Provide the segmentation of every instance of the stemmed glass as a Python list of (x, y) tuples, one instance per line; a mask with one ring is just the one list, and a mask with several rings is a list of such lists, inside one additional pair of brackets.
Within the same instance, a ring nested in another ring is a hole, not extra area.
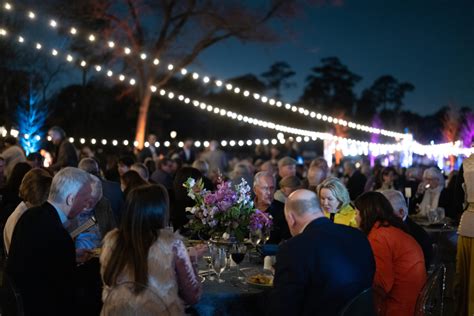
[[(240, 269), (240, 263), (244, 260), (247, 249), (247, 248), (244, 244), (236, 243), (234, 244), (233, 244), (230, 250), (232, 260), (236, 263), (237, 267), (237, 274), (243, 274), (241, 270)], [(241, 280), (245, 279), (241, 276), (236, 277), (240, 280)]]
[(221, 283), (225, 282), (225, 281), (221, 279), (221, 273), (225, 270), (227, 263), (227, 256), (226, 252), (224, 248), (213, 245), (214, 246), (210, 246), (211, 259), (211, 263), (213, 268), (218, 277), (218, 282)]

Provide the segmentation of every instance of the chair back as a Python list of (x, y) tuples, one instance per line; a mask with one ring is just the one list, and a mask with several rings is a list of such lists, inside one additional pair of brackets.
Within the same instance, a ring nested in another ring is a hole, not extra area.
[(418, 297), (415, 309), (415, 316), (429, 316), (438, 315), (442, 316), (444, 311), (444, 296), (446, 285), (446, 268), (444, 264), (440, 264), (442, 265), (437, 266), (434, 270), (429, 276), (423, 288)]
[(373, 296), (373, 292), (372, 288), (368, 288), (349, 301), (339, 314), (339, 316), (375, 316), (374, 303)]
[(154, 315), (159, 316), (169, 316), (170, 313), (163, 299), (155, 292), (145, 285), (133, 282), (124, 282), (113, 287), (109, 292), (104, 302), (101, 313), (101, 316), (131, 316), (135, 315), (140, 316), (150, 316)]
[(0, 271), (0, 316), (23, 316), (24, 314), (23, 303), (22, 298), (19, 292), (15, 286), (13, 282), (4, 272), (5, 271)]

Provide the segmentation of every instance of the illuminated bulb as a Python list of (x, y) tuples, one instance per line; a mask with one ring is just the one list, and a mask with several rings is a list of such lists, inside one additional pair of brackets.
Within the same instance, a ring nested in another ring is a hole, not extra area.
[(302, 141), (302, 137), (301, 136), (297, 136), (296, 138), (296, 142), (298, 142), (298, 143)]
[(251, 146), (253, 142), (251, 140), (247, 140), (246, 144), (248, 145), (246, 146)]
[(5, 29), (1, 28), (0, 31), (0, 35), (5, 36), (7, 35), (7, 31)]
[(263, 145), (268, 145), (269, 144), (269, 140), (268, 139), (264, 139), (263, 141)]
[(91, 42), (95, 41), (95, 36), (92, 34), (90, 34), (88, 38), (90, 42), (91, 40)]
[(221, 87), (223, 84), (224, 83), (220, 80), (216, 80), (215, 82), (216, 86)]
[(73, 143), (74, 142), (74, 138), (72, 137), (70, 137), (69, 140), (70, 143)]
[(12, 8), (11, 4), (7, 2), (6, 4), (5, 2), (4, 8), (7, 10), (11, 10)]
[(238, 144), (241, 148), (244, 144), (244, 141), (240, 140), (239, 142), (238, 140)]
[(139, 143), (137, 142), (139, 141), (134, 141), (133, 143), (134, 147), (137, 147)]
[(270, 105), (275, 105), (275, 100), (274, 99), (270, 99), (269, 102)]
[(52, 137), (51, 136), (47, 136), (47, 140), (50, 141), (52, 140)]
[(36, 49), (39, 50), (42, 48), (42, 45), (39, 43), (36, 44)]
[(103, 139), (102, 139), (101, 143), (104, 145), (106, 145), (107, 144), (107, 140)]
[(99, 65), (96, 65), (95, 68), (97, 72), (100, 72), (102, 69), (103, 68)]
[(70, 33), (73, 35), (77, 34), (77, 29), (73, 27), (70, 29)]
[(239, 92), (240, 94), (240, 88), (236, 87), (235, 89), (234, 87), (234, 93), (238, 94)]
[(49, 23), (51, 27), (55, 28), (56, 26), (57, 28), (57, 22), (54, 20), (50, 20), (50, 23)]
[(170, 142), (169, 141), (165, 141), (164, 144), (165, 147), (169, 147), (170, 146)]
[(107, 76), (110, 77), (114, 76), (113, 75), (113, 72), (110, 70), (107, 71)]
[(227, 90), (231, 90), (232, 88), (232, 84), (226, 84), (226, 88)]
[(253, 142), (257, 145), (260, 145), (261, 143), (260, 139), (257, 139)]
[(213, 111), (213, 107), (209, 105), (207, 107), (207, 111), (212, 112)]
[(275, 145), (279, 142), (275, 139), (272, 139), (271, 142), (274, 146)]
[(235, 146), (236, 142), (233, 140), (232, 139), (229, 143), (229, 144), (231, 147)]
[(109, 41), (108, 44), (109, 47), (111, 48), (115, 47), (115, 43), (113, 41)]
[(166, 91), (163, 89), (160, 90), (160, 95), (163, 96), (166, 94)]
[(175, 139), (177, 136), (177, 132), (175, 131), (171, 131), (170, 133), (170, 137), (173, 139)]
[(184, 100), (184, 96), (183, 95), (179, 95), (178, 98), (181, 102), (182, 101)]
[(253, 97), (258, 100), (260, 97), (260, 95), (256, 93), (255, 94), (254, 92)]
[(148, 57), (147, 56), (145, 53), (141, 53), (140, 56), (141, 59), (144, 60)]
[(193, 73), (192, 76), (193, 79), (197, 80), (199, 78), (199, 74), (195, 73)]
[(277, 139), (284, 138), (284, 134), (280, 132), (277, 134), (277, 138), (279, 138)]
[(144, 147), (148, 148), (149, 147), (149, 143), (147, 140), (144, 144)]
[(316, 116), (317, 119), (320, 120), (322, 119), (322, 116), (319, 112)]
[(81, 138), (80, 141), (81, 144), (84, 144), (85, 143), (85, 139), (83, 138)]
[(292, 112), (297, 112), (298, 108), (296, 106), (292, 106), (291, 108)]
[(40, 135), (36, 135), (35, 138), (38, 142), (39, 141), (41, 140), (41, 136)]
[(199, 141), (197, 141), (194, 143), (195, 147), (200, 147), (201, 146), (201, 142)]
[(223, 140), (222, 142), (221, 140), (221, 145), (222, 147), (226, 147), (227, 145), (227, 141)]
[(31, 19), (35, 19), (36, 16), (34, 12), (30, 11), (28, 13), (28, 17)]
[(204, 84), (205, 83), (208, 83), (210, 81), (209, 77), (205, 76), (203, 79)]
[(310, 112), (310, 116), (311, 118), (315, 118), (316, 117), (316, 113), (314, 112)]
[(264, 104), (265, 103), (268, 101), (268, 98), (265, 96), (262, 96), (261, 100)]
[(178, 147), (182, 148), (183, 146), (184, 148), (184, 142), (180, 141), (179, 143), (178, 141)]
[(51, 53), (53, 56), (57, 56), (58, 55), (58, 51), (56, 49), (52, 49)]
[(124, 81), (125, 79), (125, 77), (122, 73), (120, 76), (119, 74), (119, 79), (120, 81)]
[(112, 142), (113, 146), (117, 146), (118, 145), (118, 141), (117, 140), (113, 140)]
[(169, 64), (167, 68), (168, 68), (169, 71), (173, 70), (174, 66), (171, 64)]
[(159, 63), (159, 59), (154, 58), (156, 59), (153, 60), (153, 64), (156, 65), (160, 64)]
[(203, 144), (203, 146), (207, 148), (207, 147), (211, 146), (210, 145), (209, 141), (204, 141)]
[(136, 82), (135, 79), (131, 78), (133, 79), (130, 79), (129, 83), (131, 84), (129, 85), (135, 85)]
[(21, 36), (18, 37), (18, 42), (23, 43), (24, 42), (24, 38)]
[(72, 62), (73, 61), (73, 57), (72, 56), (68, 54), (66, 58), (66, 59), (68, 62)]
[(250, 92), (246, 90), (243, 92), (243, 94), (246, 98), (247, 97), (250, 95)]
[(170, 92), (168, 94), (168, 98), (171, 99), (175, 98), (174, 97), (174, 93)]
[(157, 87), (153, 85), (150, 87), (150, 88), (153, 93), (155, 93), (157, 91)]
[(182, 70), (181, 68), (181, 73), (183, 76), (187, 74), (187, 71), (184, 67)]
[(290, 110), (291, 109), (291, 105), (287, 103), (285, 105), (285, 109)]
[(127, 47), (124, 48), (124, 53), (128, 55), (129, 54), (131, 53), (131, 49)]
[(128, 146), (129, 142), (128, 140), (124, 140), (123, 143), (124, 146)]
[(277, 101), (276, 104), (277, 107), (281, 107), (282, 106), (282, 102), (281, 101)]
[(160, 148), (160, 144), (157, 140), (154, 145), (154, 146), (158, 148), (159, 146)]
[(225, 116), (227, 113), (227, 111), (223, 109), (220, 110), (220, 115), (223, 116)]
[(84, 61), (85, 60), (81, 61), (80, 66), (84, 67), (88, 64)]
[(96, 144), (97, 140), (96, 142), (96, 139), (92, 138), (91, 140), (91, 144)]

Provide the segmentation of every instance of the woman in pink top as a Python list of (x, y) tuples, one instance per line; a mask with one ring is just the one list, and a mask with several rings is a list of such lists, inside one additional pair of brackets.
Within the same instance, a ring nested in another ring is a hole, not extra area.
[(406, 231), (406, 227), (400, 218), (396, 216), (389, 201), (380, 192), (368, 192), (356, 198), (355, 205), (357, 213), (356, 219), (361, 230), (367, 235), (373, 251), (376, 263), (376, 270), (373, 284), (376, 295), (376, 307), (379, 315), (391, 315), (396, 316), (413, 315), (417, 299), (426, 281), (426, 273), (423, 252), (418, 244)]
[[(168, 218), (168, 196), (165, 188), (159, 185), (146, 185), (133, 189), (127, 197), (126, 209), (120, 228), (109, 232), (105, 237), (100, 259), (101, 263), (101, 273), (104, 284), (103, 294), (104, 308), (101, 315), (115, 315), (120, 312), (124, 312), (131, 308), (129, 302), (138, 302), (135, 306), (143, 309), (147, 308), (146, 312), (157, 314), (161, 312), (161, 308), (165, 305), (170, 315), (185, 315), (184, 308), (185, 304), (196, 304), (201, 294), (201, 283), (197, 276), (196, 269), (196, 256), (191, 260), (180, 236), (164, 228)], [(131, 284), (136, 284), (132, 290), (128, 291), (121, 290), (120, 284)], [(135, 311), (140, 314), (146, 310)], [(198, 254), (203, 250), (197, 249)]]

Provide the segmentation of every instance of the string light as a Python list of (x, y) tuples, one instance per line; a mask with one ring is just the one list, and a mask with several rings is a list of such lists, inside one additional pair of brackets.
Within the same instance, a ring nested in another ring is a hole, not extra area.
[[(343, 142), (361, 144), (365, 146), (369, 146), (371, 151), (388, 152), (402, 151), (401, 144), (379, 144), (362, 142), (355, 140), (340, 138), (327, 133), (309, 131), (268, 122), (246, 116), (223, 109), (220, 109), (211, 105), (206, 105), (196, 100), (192, 101), (193, 105), (199, 104), (202, 110), (206, 110), (217, 115), (221, 115), (234, 120), (237, 119), (246, 123), (287, 133), (303, 136), (303, 140), (307, 141), (311, 138), (313, 140), (319, 139), (330, 140), (334, 140), (338, 142)], [(413, 146), (413, 153), (423, 155), (439, 155), (440, 150), (445, 155), (467, 155), (474, 153), (474, 149), (468, 149), (460, 148), (459, 142), (434, 145), (422, 145), (408, 138)], [(357, 129), (365, 130), (366, 128), (362, 125), (351, 122), (348, 123), (343, 120), (336, 119), (319, 113), (310, 112), (304, 109), (296, 109), (300, 112), (308, 114), (324, 120), (331, 120), (337, 123), (345, 123), (352, 126)], [(191, 99), (184, 96), (180, 95), (178, 100), (186, 104), (190, 103)], [(7, 34), (7, 30), (0, 28), (0, 34)], [(168, 97), (173, 99), (174, 93), (168, 91)], [(56, 56), (59, 52), (54, 48), (51, 53)], [(123, 81), (126, 77), (120, 74), (119, 80)], [(42, 47), (40, 43), (35, 43), (37, 49)], [(159, 95), (165, 95), (166, 91), (162, 89)], [(85, 67), (86, 62), (82, 61), (80, 66)], [(263, 140), (263, 144), (268, 144), (269, 140)], [(90, 142), (94, 144), (97, 140), (93, 139)], [(130, 84), (134, 85), (134, 80), (130, 80)], [(254, 144), (261, 143), (258, 139)], [(281, 101), (275, 101), (275, 104), (277, 104)], [(296, 139), (301, 141), (301, 137)], [(227, 88), (233, 88), (228, 85)], [(276, 140), (271, 143), (275, 143)]]
[[(369, 133), (392, 137), (398, 139), (402, 139), (406, 138), (410, 139), (414, 138), (411, 134), (407, 134), (381, 129), (346, 121), (342, 119), (337, 119), (326, 116), (326, 122), (347, 127)], [(285, 109), (311, 118), (320, 120), (321, 116), (302, 107), (301, 107), (299, 112), (297, 108), (290, 105), (289, 107), (285, 106)], [(254, 93), (253, 95), (256, 100), (260, 99), (264, 103), (272, 106), (276, 104), (279, 109), (281, 106), (281, 101), (271, 99), (270, 102), (268, 97)], [(49, 23), (54, 29), (58, 26), (58, 22), (52, 18)], [(132, 53), (131, 49), (127, 47), (124, 47), (124, 52), (127, 56)], [(216, 80), (215, 82), (216, 86), (220, 87), (224, 84), (222, 80)], [(70, 32), (73, 36), (77, 34), (77, 29), (72, 27)], [(200, 76), (196, 71), (192, 75), (192, 79), (198, 79)], [(204, 76), (203, 83), (207, 84), (210, 80), (208, 76)], [(242, 90), (238, 87), (234, 87), (233, 92), (237, 94)], [(110, 47), (115, 47), (115, 42), (110, 41), (106, 44)], [(232, 84), (226, 84), (225, 86), (227, 90), (232, 91)], [(10, 11), (11, 7), (10, 3), (5, 3), (4, 7)], [(88, 37), (90, 41), (95, 41), (95, 36), (92, 34)], [(146, 54), (142, 52), (140, 56), (143, 60), (146, 59)], [(171, 63), (168, 67), (169, 71), (173, 71), (174, 67)], [(242, 96), (247, 97), (252, 93), (249, 93), (244, 92)], [(157, 65), (159, 63), (158, 59), (154, 59), (153, 64)], [(29, 12), (34, 14), (31, 10)], [(183, 75), (186, 75), (187, 71)]]

